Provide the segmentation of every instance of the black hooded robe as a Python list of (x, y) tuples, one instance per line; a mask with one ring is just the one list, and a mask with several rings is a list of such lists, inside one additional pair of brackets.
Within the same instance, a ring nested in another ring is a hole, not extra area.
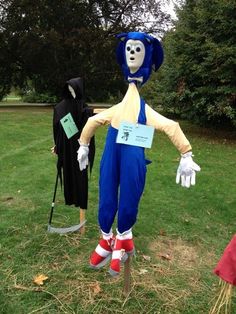
[[(53, 131), (55, 146), (55, 151), (58, 157), (57, 168), (60, 179), (61, 177), (64, 188), (65, 205), (73, 205), (87, 210), (88, 196), (88, 169), (80, 171), (77, 159), (77, 151), (79, 148), (78, 140), (83, 128), (89, 117), (93, 115), (93, 109), (89, 109), (84, 100), (83, 80), (80, 78), (75, 78), (66, 82), (63, 92), (63, 100), (54, 107), (53, 122)], [(59, 120), (70, 112), (79, 131), (69, 139), (68, 138)], [(89, 154), (90, 170), (92, 168), (95, 152), (95, 143), (94, 136), (91, 140), (89, 148)], [(74, 90), (77, 98), (73, 98), (68, 88), (69, 84)]]

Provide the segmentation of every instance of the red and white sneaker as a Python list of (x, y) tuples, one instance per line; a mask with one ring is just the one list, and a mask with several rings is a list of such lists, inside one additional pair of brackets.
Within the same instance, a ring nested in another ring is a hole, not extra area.
[(113, 276), (119, 275), (120, 271), (120, 266), (121, 262), (125, 262), (128, 257), (128, 255), (134, 255), (134, 251), (135, 251), (131, 230), (128, 231), (121, 234), (119, 232), (116, 237), (114, 246), (112, 254), (112, 259), (110, 265), (109, 273)]
[(91, 253), (90, 260), (90, 267), (94, 269), (99, 269), (105, 265), (111, 258), (112, 254), (112, 249), (114, 242), (114, 238), (112, 237), (108, 238), (110, 239), (106, 239), (102, 238), (92, 254)]

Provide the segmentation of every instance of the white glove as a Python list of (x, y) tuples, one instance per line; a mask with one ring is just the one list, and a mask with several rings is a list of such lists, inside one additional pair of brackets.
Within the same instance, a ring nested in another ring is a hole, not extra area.
[(84, 144), (80, 144), (80, 146), (77, 152), (77, 159), (79, 163), (79, 167), (81, 171), (85, 169), (86, 169), (86, 168), (88, 164), (88, 159), (89, 149), (88, 145)]
[(181, 158), (179, 166), (177, 170), (176, 181), (177, 185), (181, 180), (181, 186), (189, 188), (190, 186), (191, 185), (195, 185), (196, 172), (200, 171), (202, 169), (193, 161), (192, 156), (192, 152), (188, 152), (184, 154), (183, 154)]

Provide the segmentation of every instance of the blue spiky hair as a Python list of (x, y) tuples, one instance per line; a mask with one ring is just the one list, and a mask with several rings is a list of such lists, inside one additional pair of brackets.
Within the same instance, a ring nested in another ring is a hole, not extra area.
[[(142, 85), (148, 80), (151, 74), (152, 70), (157, 71), (161, 65), (163, 61), (163, 50), (159, 40), (145, 33), (141, 32), (130, 32), (126, 33), (122, 33), (115, 36), (120, 40), (118, 44), (116, 52), (117, 58), (118, 63), (121, 67), (126, 80), (130, 77), (132, 82), (132, 77), (138, 77), (143, 78)], [(129, 69), (127, 65), (125, 54), (125, 49), (126, 43), (129, 39), (136, 40), (140, 40), (144, 44), (145, 48), (145, 57), (142, 66), (138, 70), (138, 71), (132, 74)]]

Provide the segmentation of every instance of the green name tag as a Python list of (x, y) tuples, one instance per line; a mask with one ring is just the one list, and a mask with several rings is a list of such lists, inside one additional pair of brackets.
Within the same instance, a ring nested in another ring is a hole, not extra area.
[(69, 139), (74, 135), (77, 133), (78, 133), (78, 129), (75, 123), (71, 114), (72, 113), (69, 113), (63, 117), (60, 121), (68, 139)]

